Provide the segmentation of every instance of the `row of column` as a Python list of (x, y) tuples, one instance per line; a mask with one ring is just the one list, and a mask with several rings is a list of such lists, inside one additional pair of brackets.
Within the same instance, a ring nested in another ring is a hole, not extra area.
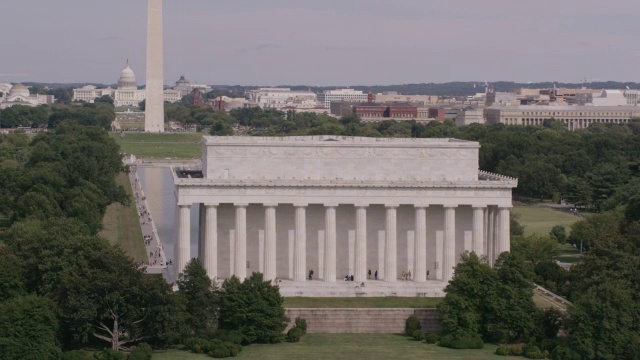
[[(471, 250), (480, 255), (487, 255), (492, 265), (499, 254), (510, 249), (510, 231), (509, 208), (481, 207), (473, 207), (472, 224), (472, 241)], [(395, 282), (397, 278), (397, 205), (386, 205), (384, 261), (384, 281)], [(455, 251), (456, 237), (456, 206), (444, 206), (444, 227), (442, 257), (442, 280), (447, 282), (452, 279), (457, 255)], [(202, 256), (203, 264), (210, 278), (217, 278), (217, 205), (205, 204), (205, 229)], [(295, 204), (294, 274), (293, 281), (305, 281), (307, 276), (306, 255), (306, 204)], [(325, 230), (323, 280), (327, 282), (336, 282), (336, 206), (325, 206)], [(415, 282), (426, 282), (427, 256), (426, 252), (427, 240), (426, 211), (428, 206), (415, 206), (415, 273), (413, 277)], [(276, 279), (276, 204), (264, 204), (265, 212), (264, 274), (265, 281)], [(356, 205), (355, 281), (360, 282), (367, 280), (367, 206)], [(242, 280), (246, 278), (247, 238), (247, 221), (246, 214), (247, 204), (235, 204), (235, 262), (234, 274)], [(179, 235), (176, 258), (176, 266), (178, 273), (182, 272), (190, 259), (190, 205), (179, 205)]]

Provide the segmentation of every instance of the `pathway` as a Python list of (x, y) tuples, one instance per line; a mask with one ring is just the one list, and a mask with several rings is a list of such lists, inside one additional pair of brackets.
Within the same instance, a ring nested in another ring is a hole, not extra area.
[(165, 279), (169, 281), (169, 276), (171, 268), (172, 259), (167, 259), (165, 254), (164, 247), (158, 235), (157, 229), (154, 222), (147, 203), (145, 194), (143, 190), (138, 176), (136, 167), (132, 165), (129, 177), (134, 194), (135, 203), (139, 215), (139, 219), (145, 243), (146, 252), (149, 260), (147, 264), (146, 273), (151, 274), (162, 274)]

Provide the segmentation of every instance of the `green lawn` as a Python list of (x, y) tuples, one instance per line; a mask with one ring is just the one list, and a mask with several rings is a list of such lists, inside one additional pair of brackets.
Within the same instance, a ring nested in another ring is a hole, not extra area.
[(138, 214), (133, 197), (131, 186), (129, 182), (128, 174), (121, 173), (117, 177), (117, 183), (125, 188), (132, 204), (127, 207), (117, 203), (109, 205), (103, 219), (103, 229), (99, 234), (106, 238), (113, 244), (118, 244), (132, 257), (137, 261), (146, 261), (147, 259), (142, 232), (139, 221)]
[(111, 136), (120, 144), (122, 153), (133, 154), (139, 157), (148, 158), (158, 158), (162, 159), (167, 158), (186, 159), (201, 158), (202, 154), (202, 136), (207, 135), (203, 133), (154, 134), (140, 133), (127, 133), (123, 139), (117, 133), (111, 133)]
[[(285, 343), (270, 345), (255, 345), (244, 348), (237, 359), (346, 359), (350, 360), (361, 359), (407, 359), (470, 360), (499, 359), (504, 357), (494, 355), (496, 345), (485, 345), (485, 349), (477, 350), (457, 350), (449, 349), (414, 341), (401, 335), (378, 334), (308, 334), (302, 338), (300, 343)], [(204, 355), (197, 355), (178, 350), (154, 353), (153, 360), (202, 359), (211, 359)]]
[(442, 301), (442, 298), (399, 297), (359, 297), (341, 298), (337, 297), (333, 298), (290, 297), (286, 297), (284, 303), (284, 308), (433, 308)]
[(542, 235), (547, 235), (553, 226), (558, 225), (564, 225), (568, 233), (570, 230), (570, 226), (574, 223), (581, 219), (576, 216), (563, 212), (547, 208), (536, 206), (515, 206), (512, 211), (519, 216), (519, 220), (522, 225), (525, 225), (525, 235), (530, 235), (536, 233)]

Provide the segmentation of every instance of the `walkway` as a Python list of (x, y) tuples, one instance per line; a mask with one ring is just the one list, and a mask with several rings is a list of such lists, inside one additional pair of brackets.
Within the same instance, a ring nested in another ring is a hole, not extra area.
[(131, 166), (129, 176), (134, 195), (136, 207), (139, 215), (139, 219), (145, 243), (146, 252), (149, 260), (146, 270), (146, 274), (162, 274), (164, 278), (168, 281), (172, 265), (167, 266), (168, 262), (172, 262), (172, 260), (166, 258), (164, 247), (160, 240), (159, 236), (147, 203), (145, 195), (138, 176), (136, 166)]

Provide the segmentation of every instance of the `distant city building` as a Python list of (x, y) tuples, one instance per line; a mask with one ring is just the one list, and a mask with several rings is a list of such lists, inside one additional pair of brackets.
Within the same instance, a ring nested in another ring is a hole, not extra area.
[(356, 115), (361, 118), (362, 121), (379, 121), (395, 119), (396, 120), (414, 120), (418, 119), (418, 107), (413, 104), (393, 104), (361, 103), (357, 102), (353, 103), (347, 102), (331, 102), (331, 110), (333, 115), (340, 116)]
[(255, 90), (250, 90), (246, 92), (246, 96), (249, 101), (249, 103), (254, 104), (262, 108), (274, 108), (280, 110), (287, 108), (313, 108), (317, 106), (317, 96), (315, 93), (308, 91), (293, 91), (288, 88), (262, 88)]
[(332, 102), (369, 102), (369, 94), (363, 93), (362, 91), (351, 89), (337, 89), (335, 90), (327, 90), (322, 93), (318, 95), (318, 101), (320, 105), (326, 108), (330, 110)]
[(192, 84), (186, 80), (184, 76), (181, 76), (179, 80), (175, 84), (174, 88), (172, 89), (179, 92), (180, 99), (185, 96), (190, 95), (196, 88), (200, 89), (201, 93), (205, 94), (213, 90), (209, 85)]
[(459, 109), (457, 114), (454, 120), (457, 127), (458, 126), (464, 126), (472, 124), (484, 124), (485, 122), (484, 113), (484, 109), (476, 108), (468, 106), (462, 109)]
[(624, 94), (621, 90), (604, 90), (597, 96), (592, 94), (591, 103), (595, 106), (623, 106), (627, 105), (627, 99)]
[[(146, 99), (146, 89), (138, 89), (136, 77), (127, 60), (125, 68), (121, 72), (118, 82), (118, 88), (114, 89), (110, 87), (100, 89), (93, 85), (88, 85), (78, 89), (74, 89), (73, 101), (81, 101), (90, 103), (94, 103), (95, 99), (107, 95), (111, 97), (114, 101), (114, 106), (119, 107), (138, 107), (139, 103)], [(176, 102), (182, 99), (181, 92), (177, 90), (168, 89), (164, 91), (164, 102)]]
[[(27, 87), (21, 84), (14, 84), (9, 90), (7, 94), (0, 98), (0, 109), (5, 109), (17, 105), (29, 106), (33, 107), (48, 104), (53, 104), (56, 98), (52, 95), (42, 95), (34, 94), (32, 95)], [(2, 88), (6, 90), (6, 86)]]
[(430, 105), (438, 103), (440, 97), (433, 95), (402, 95), (395, 92), (382, 92), (384, 93), (373, 94), (373, 101), (376, 103), (412, 103), (424, 105)]
[(223, 111), (230, 111), (235, 109), (244, 108), (249, 101), (243, 98), (233, 98), (225, 96), (220, 96), (213, 100), (213, 108)]
[(623, 93), (627, 101), (627, 105), (637, 106), (640, 102), (640, 91), (638, 90), (627, 90)]
[(586, 128), (592, 124), (598, 123), (615, 124), (620, 124), (627, 123), (633, 119), (640, 118), (640, 107), (634, 106), (571, 106), (551, 105), (547, 106), (535, 105), (520, 105), (516, 106), (490, 107), (485, 109), (486, 124), (527, 125), (543, 125), (545, 120), (552, 119), (560, 121), (571, 131)]

